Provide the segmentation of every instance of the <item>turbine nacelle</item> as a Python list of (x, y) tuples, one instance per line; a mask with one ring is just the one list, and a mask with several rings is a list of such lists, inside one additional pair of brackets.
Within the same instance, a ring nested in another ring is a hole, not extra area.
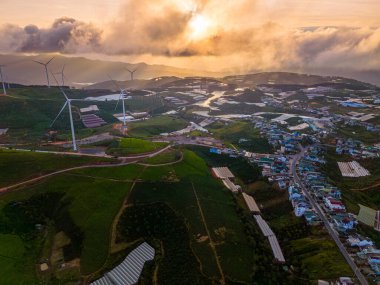
[(50, 82), (48, 68), (49, 63), (56, 57), (53, 57), (45, 63), (39, 61), (33, 60), (33, 62), (34, 62), (43, 66), (44, 66), (46, 74), (47, 81), (48, 85), (48, 88), (50, 88)]

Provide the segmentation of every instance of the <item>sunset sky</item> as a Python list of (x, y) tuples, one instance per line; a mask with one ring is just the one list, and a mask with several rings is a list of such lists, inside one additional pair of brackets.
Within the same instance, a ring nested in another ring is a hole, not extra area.
[(128, 0), (57, 0), (53, 1), (43, 0), (26, 1), (20, 0), (1, 0), (0, 9), (3, 13), (0, 19), (0, 53), (31, 53), (58, 52), (69, 55), (80, 54), (98, 58), (117, 59), (134, 62), (141, 61), (193, 68), (200, 66), (211, 71), (232, 69), (236, 71), (263, 70), (288, 70), (301, 71), (305, 70), (344, 69), (380, 70), (380, 0), (186, 0), (182, 1), (168, 0)]

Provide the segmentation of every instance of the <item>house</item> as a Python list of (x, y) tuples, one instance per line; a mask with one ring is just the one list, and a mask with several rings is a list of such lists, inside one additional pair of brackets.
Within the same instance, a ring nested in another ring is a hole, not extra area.
[(303, 202), (299, 202), (299, 204), (298, 202), (294, 208), (294, 212), (297, 217), (299, 217), (303, 216), (306, 211), (309, 207), (309, 205), (307, 203)]
[(323, 198), (324, 203), (328, 210), (334, 212), (345, 212), (346, 210), (344, 204), (340, 201), (333, 198), (333, 197), (328, 196)]
[(338, 285), (355, 285), (355, 284), (350, 277), (340, 277), (336, 282), (335, 284)]
[(348, 215), (343, 213), (344, 214), (339, 214), (331, 215), (331, 217), (333, 221), (335, 226), (339, 231), (343, 232), (354, 229), (357, 223), (353, 218)]
[(373, 246), (373, 242), (369, 239), (362, 238), (361, 236), (349, 236), (347, 240), (346, 240), (348, 244), (352, 247), (359, 247), (363, 248), (364, 247)]

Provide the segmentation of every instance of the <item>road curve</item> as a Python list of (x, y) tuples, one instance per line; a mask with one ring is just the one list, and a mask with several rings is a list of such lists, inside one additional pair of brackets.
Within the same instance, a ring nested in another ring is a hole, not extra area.
[(121, 163), (105, 164), (100, 164), (86, 165), (69, 168), (60, 170), (50, 173), (37, 177), (18, 183), (8, 186), (0, 188), (0, 195), (4, 194), (10, 191), (18, 188), (44, 179), (53, 176), (63, 173), (75, 170), (90, 168), (116, 167), (125, 166), (136, 162), (141, 159), (155, 156), (165, 151), (171, 147), (170, 144), (164, 148), (152, 153), (144, 154), (135, 156), (119, 158), (121, 159)]

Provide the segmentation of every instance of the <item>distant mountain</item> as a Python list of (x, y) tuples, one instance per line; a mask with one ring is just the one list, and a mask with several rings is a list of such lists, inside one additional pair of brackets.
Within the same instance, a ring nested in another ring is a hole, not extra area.
[(248, 74), (244, 75), (228, 76), (222, 79), (225, 83), (234, 84), (242, 88), (255, 88), (259, 85), (262, 85), (270, 87), (279, 87), (280, 89), (285, 91), (290, 90), (297, 90), (304, 86), (312, 86), (321, 85), (335, 87), (339, 89), (344, 88), (357, 90), (371, 88), (377, 88), (370, 84), (351, 79), (335, 76), (325, 76), (284, 72), (261, 72), (263, 73)]
[[(118, 81), (121, 86), (132, 88), (153, 88), (167, 86), (176, 81), (180, 84), (181, 78), (198, 76), (212, 78), (219, 80), (224, 83), (235, 85), (239, 87), (255, 88), (257, 85), (266, 84), (299, 85), (313, 85), (325, 83), (334, 83), (359, 84), (365, 86), (365, 83), (341, 77), (333, 76), (326, 76), (302, 74), (287, 72), (265, 72), (242, 75), (234, 75), (223, 77), (227, 73), (217, 73), (173, 67), (162, 65), (151, 65), (144, 63), (131, 64), (122, 62), (101, 60), (94, 60), (81, 57), (70, 57), (59, 55), (44, 54), (42, 55), (0, 55), (0, 64), (5, 66), (3, 70), (5, 79), (8, 82), (29, 85), (46, 85), (46, 77), (44, 67), (32, 61), (34, 60), (46, 62), (54, 56), (54, 60), (49, 65), (49, 70), (54, 73), (59, 73), (65, 64), (65, 84), (79, 88), (94, 89), (116, 89), (113, 82), (108, 78), (108, 74), (114, 80)], [(380, 72), (375, 71), (347, 73), (347, 76), (361, 79), (365, 81), (369, 78), (369, 82), (380, 84)], [(131, 70), (138, 69), (134, 75), (134, 81), (130, 82), (130, 75), (126, 68)], [(57, 79), (61, 85), (61, 76), (56, 74)], [(54, 79), (51, 77), (51, 83), (55, 84)]]
[(118, 80), (113, 81), (109, 80), (84, 87), (85, 89), (89, 90), (100, 89), (115, 90), (119, 88), (145, 89), (152, 89), (161, 87), (178, 81), (182, 79), (180, 77), (170, 76), (161, 76), (163, 77), (158, 77), (151, 79), (134, 79), (133, 81), (129, 80), (123, 81)]
[[(163, 65), (149, 65), (145, 63), (132, 64), (121, 62), (88, 59), (83, 57), (68, 57), (56, 55), (54, 59), (49, 65), (49, 70), (54, 73), (59, 72), (65, 64), (65, 84), (80, 88), (100, 82), (108, 81), (108, 75), (115, 80), (130, 80), (130, 74), (125, 68), (132, 70), (138, 68), (134, 76), (135, 79), (145, 80), (153, 78), (175, 76), (179, 77), (196, 76), (220, 76), (220, 74), (194, 70), (177, 68)], [(46, 85), (46, 78), (43, 66), (36, 64), (33, 60), (42, 62), (46, 62), (55, 55), (44, 54), (32, 56), (20, 55), (0, 55), (0, 64), (5, 65), (4, 69), (5, 81), (27, 85)], [(58, 81), (61, 83), (61, 79), (60, 75), (56, 75)], [(139, 84), (137, 80), (134, 84)], [(54, 79), (50, 81), (53, 83)]]

